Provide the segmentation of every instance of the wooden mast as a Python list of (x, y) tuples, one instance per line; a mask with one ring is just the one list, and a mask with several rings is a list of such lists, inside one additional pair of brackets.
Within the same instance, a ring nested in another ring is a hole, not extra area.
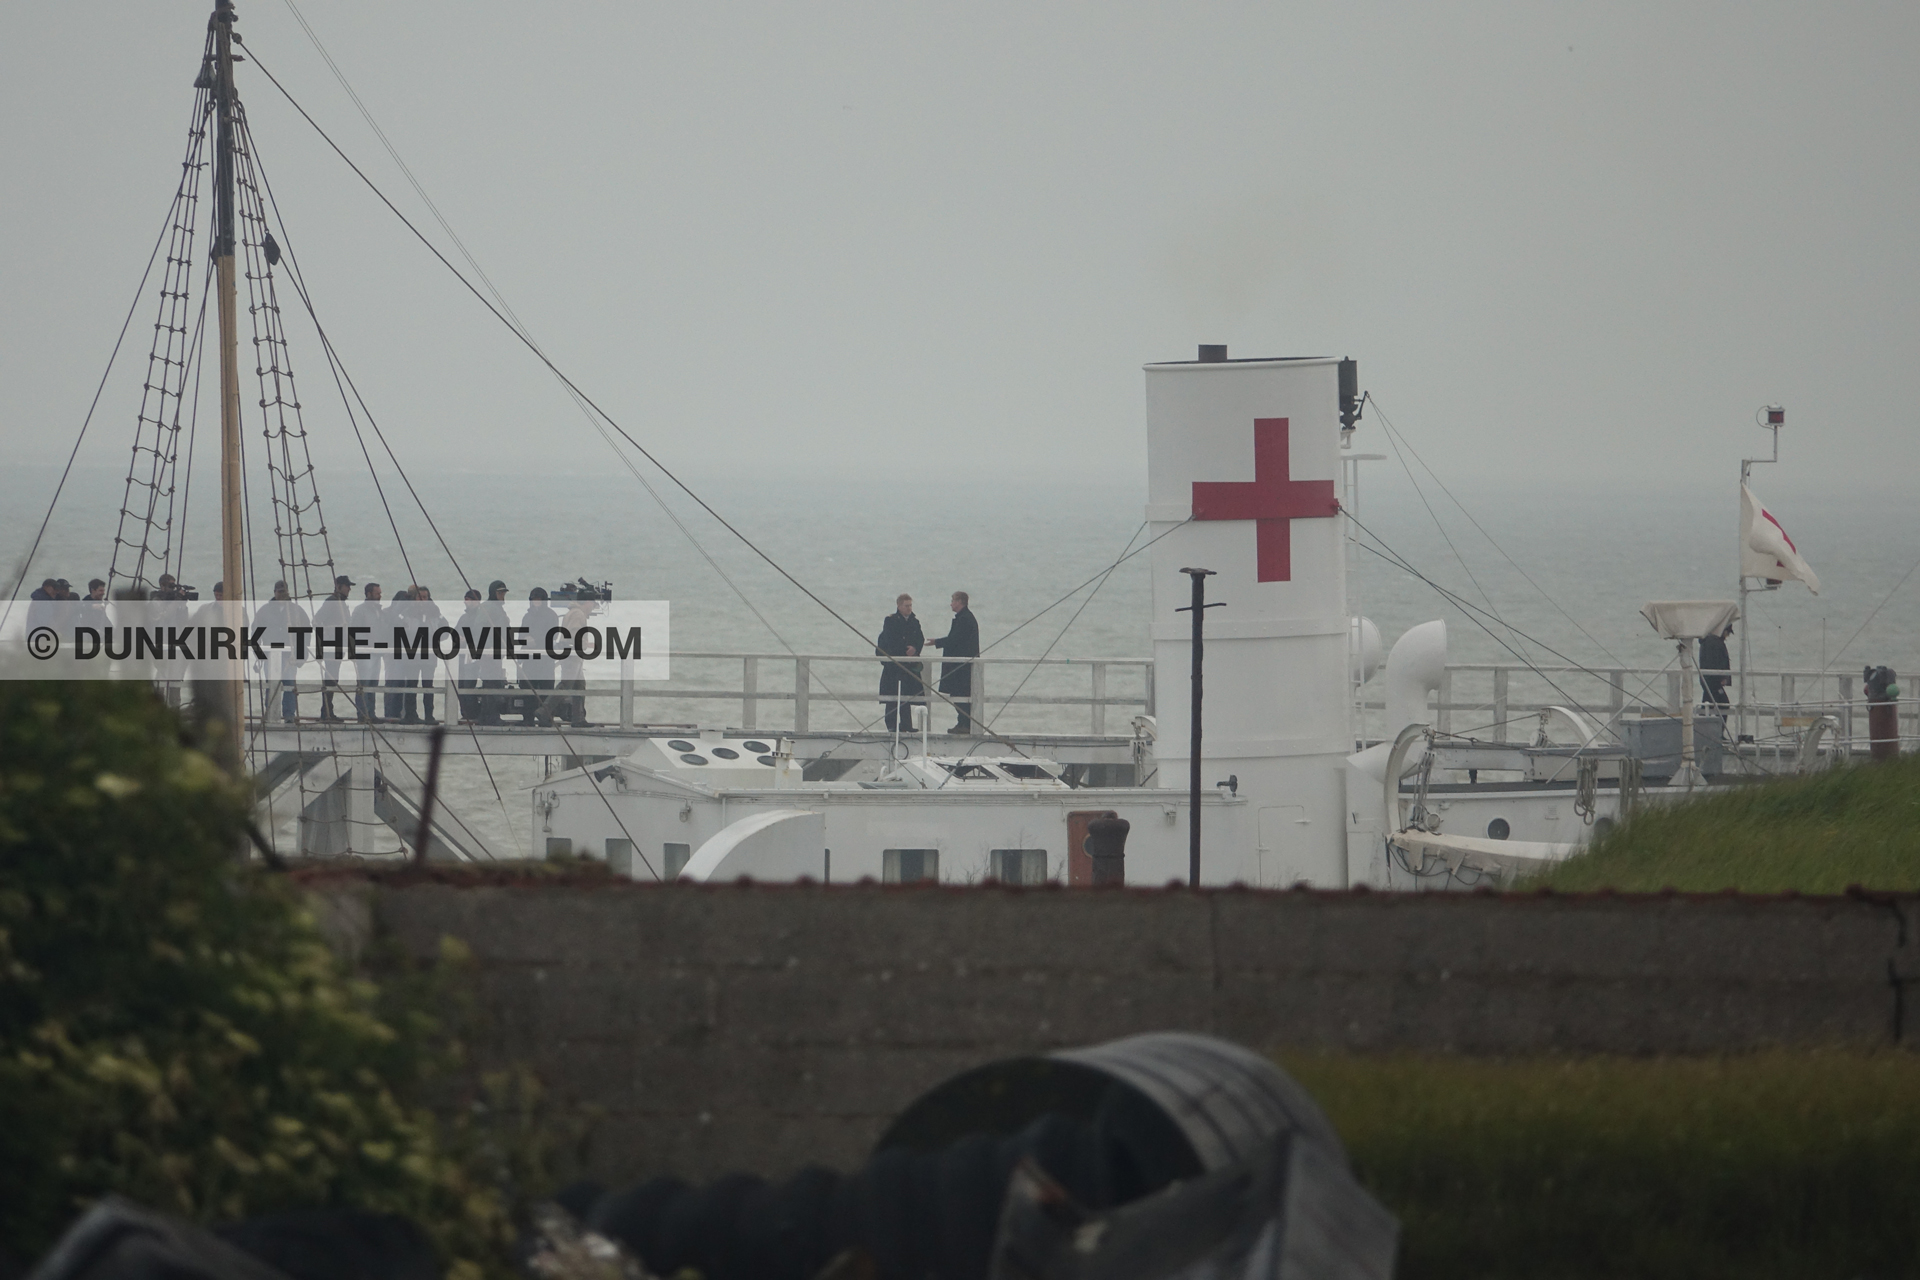
[[(239, 602), (247, 596), (244, 577), (241, 437), (236, 284), (236, 168), (234, 155), (237, 105), (233, 77), (232, 26), (235, 16), (231, 0), (218, 0), (211, 20), (215, 39), (216, 152), (214, 198), (214, 252), (221, 362), (221, 525), (222, 573), (228, 626), (243, 626)], [(222, 762), (237, 775), (241, 769), (246, 704), (243, 666), (236, 662), (224, 684), (226, 706), (215, 716), (225, 723), (217, 748)]]

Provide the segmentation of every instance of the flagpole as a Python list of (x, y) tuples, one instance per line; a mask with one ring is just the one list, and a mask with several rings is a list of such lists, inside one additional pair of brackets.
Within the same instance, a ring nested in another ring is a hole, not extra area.
[(1740, 652), (1736, 706), (1735, 751), (1748, 732), (1750, 647), (1751, 626), (1747, 608), (1749, 588), (1744, 566), (1747, 544), (1745, 499), (1753, 463), (1778, 463), (1778, 432), (1784, 421), (1784, 410), (1776, 406), (1769, 406), (1759, 412), (1760, 424), (1770, 430), (1772, 437), (1772, 449), (1770, 458), (1743, 458), (1741, 464), (1742, 514), (1739, 542), (1740, 557), (1737, 563), (1740, 618)]
[(1747, 620), (1747, 601), (1748, 589), (1746, 575), (1742, 572), (1739, 579), (1738, 599), (1740, 614), (1740, 650), (1738, 684), (1736, 696), (1736, 722), (1734, 747), (1737, 754), (1740, 741), (1747, 731), (1748, 674), (1750, 653)]

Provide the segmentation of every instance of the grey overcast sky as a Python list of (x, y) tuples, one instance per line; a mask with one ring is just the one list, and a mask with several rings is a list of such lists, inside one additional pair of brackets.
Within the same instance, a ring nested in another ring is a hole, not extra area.
[[(1920, 5), (1776, 4), (964, 3), (667, 4), (597, 0), (301, 0), (302, 12), (451, 223), (556, 360), (651, 448), (698, 476), (902, 473), (938, 504), (941, 474), (1127, 478), (1144, 472), (1140, 364), (1226, 341), (1236, 354), (1352, 354), (1378, 401), (1444, 476), (1562, 485), (1728, 477), (1763, 402), (1785, 401), (1797, 474), (1826, 484), (1912, 478), (1920, 239)], [(56, 462), (68, 449), (177, 179), (206, 0), (13, 1), (0, 7), (0, 441), (10, 462)], [(408, 465), (444, 471), (604, 471), (609, 456), (547, 377), (330, 155), (251, 65), (239, 77), (264, 162), (328, 329)], [(423, 210), (280, 0), (241, 0), (240, 31), (269, 67), (410, 215)], [(123, 469), (152, 309), (144, 302), (84, 457)], [(354, 461), (318, 351), (295, 351), (322, 464)]]

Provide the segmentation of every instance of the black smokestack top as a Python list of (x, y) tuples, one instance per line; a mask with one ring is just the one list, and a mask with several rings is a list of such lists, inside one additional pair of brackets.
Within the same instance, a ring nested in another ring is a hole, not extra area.
[(1222, 363), (1228, 361), (1228, 347), (1224, 344), (1199, 344), (1198, 349), (1198, 363)]

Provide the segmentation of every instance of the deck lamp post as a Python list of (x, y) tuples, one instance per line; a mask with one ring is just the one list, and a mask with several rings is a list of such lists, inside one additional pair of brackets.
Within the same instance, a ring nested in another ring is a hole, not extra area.
[(1190, 887), (1199, 888), (1201, 871), (1201, 836), (1203, 649), (1204, 615), (1207, 608), (1220, 607), (1224, 602), (1206, 603), (1205, 598), (1205, 577), (1215, 576), (1215, 570), (1189, 567), (1179, 570), (1191, 578), (1192, 600), (1191, 605), (1178, 608), (1176, 612), (1192, 612), (1191, 718), (1190, 741)]

